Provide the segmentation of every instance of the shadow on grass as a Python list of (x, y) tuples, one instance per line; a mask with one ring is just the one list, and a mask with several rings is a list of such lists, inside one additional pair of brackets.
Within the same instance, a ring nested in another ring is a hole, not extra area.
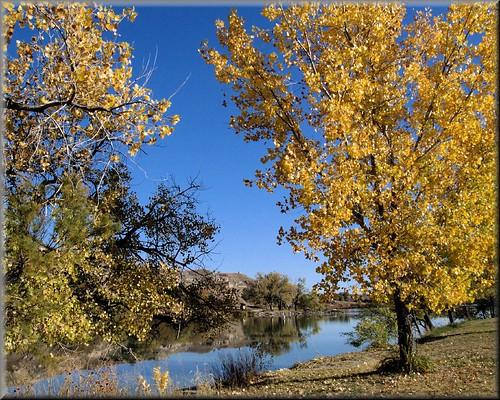
[(432, 334), (428, 336), (425, 336), (416, 340), (417, 343), (420, 344), (437, 341), (440, 340), (450, 337), (458, 336), (475, 334), (488, 333), (494, 333), (498, 331), (496, 330), (487, 330), (483, 331), (477, 331), (471, 332), (455, 333), (445, 334), (437, 336), (433, 336)]
[[(345, 379), (357, 377), (365, 377), (369, 376), (380, 375), (380, 373), (377, 369), (372, 371), (368, 371), (341, 375), (334, 375), (326, 376), (315, 378), (293, 379), (287, 379), (285, 383), (294, 383), (315, 382), (329, 380)], [(255, 386), (263, 386), (267, 385), (272, 382), (272, 379), (266, 379), (262, 381), (255, 384)]]

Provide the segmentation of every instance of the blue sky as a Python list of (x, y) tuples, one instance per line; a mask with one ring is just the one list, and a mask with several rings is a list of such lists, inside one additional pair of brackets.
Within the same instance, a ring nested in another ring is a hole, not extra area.
[[(216, 44), (214, 22), (217, 18), (225, 19), (230, 12), (230, 7), (189, 7), (147, 6), (136, 8), (138, 15), (134, 23), (123, 23), (120, 27), (121, 39), (131, 42), (134, 48), (134, 68), (139, 72), (148, 59), (156, 59), (156, 68), (148, 84), (156, 98), (169, 97), (189, 77), (186, 83), (172, 99), (171, 113), (181, 114), (181, 121), (172, 135), (154, 146), (145, 147), (147, 154), (138, 154), (133, 160), (139, 164), (140, 168), (132, 166), (134, 188), (145, 202), (161, 179), (173, 176), (178, 183), (185, 183), (191, 177), (197, 176), (205, 188), (200, 194), (200, 211), (208, 210), (221, 227), (217, 248), (207, 266), (226, 272), (240, 272), (253, 276), (258, 272), (278, 271), (287, 274), (293, 281), (304, 276), (310, 286), (322, 277), (314, 272), (315, 265), (306, 261), (301, 254), (293, 254), (288, 244), (276, 245), (276, 236), (280, 226), (288, 224), (291, 218), (280, 213), (275, 204), (279, 197), (258, 189), (244, 186), (243, 178), (253, 178), (254, 170), (260, 167), (260, 159), (265, 150), (262, 144), (246, 143), (227, 126), (232, 109), (222, 107), (224, 87), (215, 80), (212, 67), (205, 64), (197, 51), (203, 39), (208, 39), (209, 43)], [(257, 7), (241, 7), (239, 11), (250, 24), (261, 24), (265, 21)], [(147, 171), (147, 177), (142, 170)]]
[[(229, 128), (228, 123), (232, 109), (222, 107), (224, 87), (215, 80), (212, 67), (205, 64), (197, 51), (202, 41), (207, 39), (211, 45), (216, 45), (214, 21), (219, 18), (226, 20), (230, 7), (200, 7), (144, 6), (136, 8), (138, 15), (134, 23), (125, 22), (120, 27), (121, 39), (130, 42), (134, 48), (134, 67), (138, 73), (144, 64), (156, 57), (155, 70), (148, 84), (156, 98), (169, 97), (189, 78), (185, 84), (173, 98), (171, 111), (181, 115), (181, 121), (172, 135), (154, 146), (146, 147), (147, 154), (138, 154), (134, 160), (140, 167), (132, 167), (134, 189), (144, 202), (162, 179), (173, 176), (178, 183), (183, 184), (191, 177), (197, 176), (205, 188), (200, 194), (200, 211), (208, 210), (221, 227), (216, 250), (207, 266), (225, 272), (240, 272), (253, 276), (258, 272), (278, 271), (287, 274), (294, 282), (300, 277), (305, 277), (309, 286), (322, 278), (315, 271), (315, 265), (304, 258), (302, 254), (294, 254), (287, 242), (280, 246), (276, 245), (276, 236), (280, 225), (290, 225), (293, 215), (282, 215), (275, 204), (281, 197), (259, 189), (246, 187), (243, 183), (243, 178), (253, 178), (254, 171), (261, 166), (259, 159), (266, 151), (262, 143), (246, 143)], [(260, 7), (237, 7), (249, 25), (263, 25), (266, 21), (260, 14)], [(414, 10), (410, 9), (406, 19), (412, 18)]]
[[(232, 7), (210, 6), (170, 6), (166, 4), (135, 7), (138, 15), (134, 23), (124, 21), (119, 28), (120, 40), (130, 42), (134, 49), (134, 76), (140, 74), (146, 64), (154, 62), (155, 69), (147, 85), (152, 90), (155, 98), (167, 98), (176, 93), (172, 100), (171, 114), (180, 114), (181, 120), (172, 135), (152, 146), (144, 146), (145, 153), (139, 153), (130, 163), (133, 179), (133, 187), (142, 202), (146, 202), (161, 181), (173, 177), (179, 185), (186, 184), (190, 178), (197, 177), (205, 188), (199, 195), (201, 213), (207, 210), (221, 227), (217, 246), (206, 266), (224, 272), (241, 272), (253, 277), (258, 272), (276, 271), (287, 274), (293, 281), (305, 276), (308, 287), (322, 278), (315, 271), (316, 264), (306, 260), (302, 254), (294, 254), (286, 241), (278, 247), (276, 237), (280, 226), (289, 226), (300, 211), (285, 216), (274, 203), (282, 199), (278, 193), (271, 194), (263, 190), (246, 187), (243, 183), (244, 178), (253, 178), (255, 170), (262, 167), (260, 159), (266, 152), (262, 143), (246, 143), (229, 128), (229, 116), (236, 113), (229, 100), (227, 109), (222, 106), (224, 91), (228, 89), (215, 80), (212, 66), (206, 65), (197, 51), (202, 41), (208, 40), (210, 45), (217, 46), (214, 23), (216, 19), (226, 20)], [(248, 25), (263, 26), (270, 23), (260, 15), (261, 6), (235, 6)], [(412, 20), (416, 9), (424, 9), (420, 7), (409, 7), (405, 22)], [(433, 7), (433, 14), (443, 13), (447, 7)], [(18, 31), (19, 38), (29, 39), (29, 32)]]

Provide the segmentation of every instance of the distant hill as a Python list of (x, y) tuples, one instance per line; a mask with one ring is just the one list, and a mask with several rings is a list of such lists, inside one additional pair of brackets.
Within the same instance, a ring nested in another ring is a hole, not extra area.
[[(255, 280), (244, 274), (239, 272), (216, 272), (204, 269), (199, 269), (194, 271), (188, 270), (184, 270), (182, 278), (185, 283), (191, 283), (197, 276), (207, 274), (214, 274), (226, 280), (230, 288), (235, 288), (238, 292), (239, 303), (251, 307), (256, 307), (256, 306), (246, 301), (242, 298), (242, 291), (250, 285)], [(343, 293), (339, 294), (339, 298), (330, 300), (327, 304), (327, 310), (334, 310), (365, 307), (370, 305), (370, 299), (366, 296), (364, 296), (358, 300), (353, 299), (351, 295), (350, 296), (346, 290)]]
[(185, 270), (182, 275), (182, 278), (185, 283), (189, 283), (196, 279), (197, 276), (207, 274), (213, 274), (226, 280), (230, 288), (235, 288), (238, 292), (238, 296), (240, 304), (248, 304), (242, 297), (242, 292), (250, 283), (255, 280), (242, 273), (236, 272), (215, 272), (204, 269), (199, 269), (194, 271), (189, 270)]

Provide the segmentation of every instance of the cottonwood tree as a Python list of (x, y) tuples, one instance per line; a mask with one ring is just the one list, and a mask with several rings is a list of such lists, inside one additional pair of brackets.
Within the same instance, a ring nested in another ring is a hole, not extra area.
[(241, 17), (233, 10), (226, 22), (216, 21), (219, 49), (203, 44), (201, 53), (206, 62), (214, 66), (217, 80), (232, 87), (232, 99), (239, 113), (231, 117), (230, 125), (248, 141), (263, 141), (268, 148), (261, 160), (267, 169), (257, 171), (255, 184), (270, 191), (282, 186), (288, 194), (279, 205), (283, 212), (303, 210), (289, 230), (280, 230), (280, 237), (288, 240), (294, 251), (302, 251), (308, 259), (321, 263), (316, 270), (324, 275), (320, 287), (326, 290), (334, 289), (339, 282), (351, 279), (375, 301), (394, 303), (397, 315), (401, 367), (408, 372), (412, 367), (413, 345), (410, 313), (417, 308), (437, 312), (473, 298), (478, 288), (493, 285), (494, 269), (495, 75), (496, 10), (492, 5), (452, 5), (445, 14), (433, 17), (430, 11), (417, 12), (412, 22), (404, 26), (405, 8), (397, 5), (329, 5), (306, 4), (288, 7), (270, 5), (261, 12), (272, 24), (268, 29), (255, 27), (248, 33)]
[[(91, 166), (106, 170), (120, 159), (120, 153), (134, 155), (144, 143), (150, 144), (172, 132), (172, 127), (180, 118), (176, 115), (167, 115), (170, 100), (154, 100), (150, 89), (145, 86), (151, 70), (134, 77), (131, 65), (132, 49), (129, 43), (118, 41), (118, 25), (123, 19), (135, 19), (135, 12), (130, 8), (116, 14), (111, 8), (100, 6), (93, 8), (78, 4), (60, 4), (56, 5), (24, 4), (15, 8), (11, 3), (4, 3), (4, 37), (7, 53), (5, 81), (3, 85), (6, 128), (6, 168), (7, 184), (12, 185), (24, 180), (35, 180), (44, 192), (40, 194), (47, 201), (56, 198), (63, 173), (77, 173), (83, 177)], [(17, 29), (32, 37), (27, 40), (11, 41)]]
[(259, 304), (266, 304), (272, 312), (273, 306), (277, 305), (280, 310), (293, 303), (296, 290), (296, 286), (291, 283), (286, 275), (281, 274), (277, 272), (271, 272), (267, 274), (258, 273), (255, 280), (250, 283), (243, 293), (243, 298), (249, 301), (252, 301)]
[(299, 278), (297, 284), (295, 288), (293, 300), (294, 309), (297, 310), (299, 306), (302, 302), (303, 297), (307, 295), (306, 291), (305, 282), (306, 282), (305, 278)]
[(211, 250), (218, 228), (211, 218), (198, 214), (195, 195), (199, 186), (193, 183), (184, 188), (174, 185), (161, 185), (146, 205), (140, 204), (131, 192), (128, 171), (119, 159), (132, 156), (144, 145), (170, 134), (179, 117), (167, 114), (170, 104), (169, 99), (155, 100), (146, 85), (151, 70), (134, 76), (131, 65), (132, 49), (129, 43), (119, 41), (118, 26), (123, 19), (134, 20), (135, 12), (129, 8), (117, 13), (111, 8), (103, 6), (90, 7), (80, 4), (24, 4), (15, 6), (4, 2), (3, 29), (7, 53), (3, 96), (5, 112), (6, 228), (6, 248), (5, 273), (6, 293), (5, 318), (7, 351), (25, 351), (41, 345), (88, 343), (97, 337), (120, 343), (130, 337), (142, 340), (146, 338), (153, 323), (159, 318), (173, 322), (192, 311), (192, 305), (179, 294), (179, 269), (198, 263)]

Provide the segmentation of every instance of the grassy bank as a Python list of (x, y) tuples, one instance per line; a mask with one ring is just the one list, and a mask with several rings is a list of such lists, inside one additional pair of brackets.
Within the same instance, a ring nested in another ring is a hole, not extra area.
[(332, 395), (347, 396), (371, 395), (440, 396), (480, 396), (497, 397), (496, 376), (496, 353), (497, 319), (467, 321), (454, 327), (438, 328), (417, 346), (417, 354), (431, 359), (433, 366), (432, 371), (422, 374), (399, 375), (395, 374), (380, 374), (377, 369), (383, 359), (395, 355), (395, 349), (385, 350), (372, 350), (355, 353), (347, 353), (332, 357), (323, 357), (300, 364), (290, 369), (268, 372), (254, 379), (251, 385), (244, 389), (227, 389), (215, 390), (205, 394), (218, 395), (283, 396), (289, 395), (318, 396)]

